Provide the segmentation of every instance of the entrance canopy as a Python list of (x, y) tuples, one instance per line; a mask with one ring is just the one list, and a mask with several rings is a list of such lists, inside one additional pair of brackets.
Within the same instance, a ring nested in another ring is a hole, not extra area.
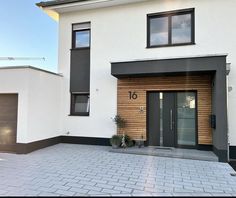
[(189, 73), (198, 73), (215, 72), (217, 71), (226, 76), (226, 55), (216, 55), (214, 56), (205, 56), (199, 57), (179, 58), (168, 59), (146, 60), (137, 61), (119, 62), (112, 62), (111, 67), (111, 74), (117, 78), (128, 77), (134, 77), (142, 76), (140, 77), (150, 76), (171, 75)]

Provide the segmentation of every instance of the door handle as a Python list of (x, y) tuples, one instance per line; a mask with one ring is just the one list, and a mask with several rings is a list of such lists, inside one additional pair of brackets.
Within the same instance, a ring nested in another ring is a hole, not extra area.
[(170, 113), (170, 129), (172, 132), (173, 128), (173, 112), (171, 108)]

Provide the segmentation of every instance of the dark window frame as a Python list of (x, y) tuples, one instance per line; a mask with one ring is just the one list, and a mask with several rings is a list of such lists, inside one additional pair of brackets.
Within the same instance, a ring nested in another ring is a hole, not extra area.
[[(72, 93), (70, 94), (71, 96), (71, 103), (70, 112), (70, 116), (89, 116), (90, 112), (90, 94), (88, 93)], [(89, 101), (89, 111), (87, 112), (75, 112), (75, 97), (79, 95), (84, 96), (86, 96), (84, 95), (88, 96), (89, 100), (88, 103)]]
[[(190, 8), (188, 9), (175, 10), (173, 11), (163, 12), (148, 14), (147, 17), (147, 48), (153, 48), (164, 47), (179, 46), (190, 45), (194, 45), (195, 43), (195, 10), (194, 8)], [(191, 40), (190, 42), (182, 43), (172, 43), (172, 16), (183, 15), (185, 14), (190, 14), (191, 16)], [(163, 17), (168, 17), (168, 44), (160, 45), (151, 45), (151, 41), (150, 40), (151, 36), (150, 27), (150, 19), (155, 18), (161, 18)]]
[[(86, 24), (90, 23), (91, 24), (90, 22), (85, 22), (81, 23), (76, 23), (72, 24), (72, 50), (86, 49), (90, 49), (91, 43), (91, 28), (87, 28), (79, 30), (73, 30), (73, 26), (76, 25), (82, 24)], [(76, 47), (76, 33), (78, 32), (82, 32), (84, 31), (89, 31), (89, 46), (87, 47)]]

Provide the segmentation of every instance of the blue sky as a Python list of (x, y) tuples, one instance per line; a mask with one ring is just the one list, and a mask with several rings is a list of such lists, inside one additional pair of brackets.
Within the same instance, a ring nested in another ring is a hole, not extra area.
[(58, 23), (52, 19), (45, 13), (34, 4), (41, 0), (2, 0), (0, 8), (0, 20), (1, 24), (0, 33), (0, 57), (44, 57), (47, 59), (44, 61), (33, 60), (19, 61), (0, 61), (0, 66), (27, 65), (33, 66), (52, 71), (57, 71), (57, 64), (58, 42)]

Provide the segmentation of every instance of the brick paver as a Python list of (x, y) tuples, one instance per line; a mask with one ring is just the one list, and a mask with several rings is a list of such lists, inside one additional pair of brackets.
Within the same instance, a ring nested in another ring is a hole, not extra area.
[(212, 162), (193, 160), (148, 156), (114, 153), (109, 152), (110, 147), (79, 145), (60, 144), (25, 155), (20, 155), (0, 153), (0, 196), (76, 196), (80, 195), (85, 196), (181, 196), (236, 196), (236, 178), (229, 174), (235, 171), (226, 163)]

